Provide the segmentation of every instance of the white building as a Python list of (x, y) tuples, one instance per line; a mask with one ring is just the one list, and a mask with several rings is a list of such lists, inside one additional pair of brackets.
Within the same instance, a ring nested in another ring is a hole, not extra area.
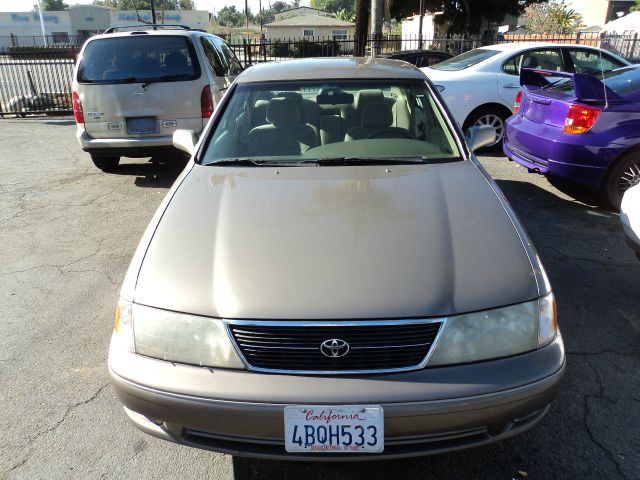
[(602, 26), (608, 22), (614, 20), (627, 14), (631, 7), (635, 5), (635, 0), (569, 0), (568, 6), (582, 16), (582, 23), (587, 26)]
[[(112, 11), (106, 8), (92, 5), (77, 5), (71, 7), (66, 11), (43, 11), (43, 20), (45, 33), (49, 38), (49, 43), (70, 43), (81, 42), (86, 38), (94, 34), (102, 32), (112, 26), (132, 25), (145, 23), (139, 21), (135, 11)], [(30, 46), (43, 45), (41, 22), (38, 12), (0, 12), (0, 48), (10, 46)], [(209, 25), (209, 13), (205, 11), (165, 11), (157, 10), (157, 23), (178, 24), (200, 29), (207, 29)], [(150, 11), (138, 10), (139, 16), (142, 21), (150, 22), (152, 18)]]
[(275, 21), (265, 25), (266, 31), (266, 38), (272, 40), (293, 38), (323, 38), (337, 40), (347, 40), (352, 38), (355, 32), (355, 24), (337, 19), (327, 12), (308, 7), (302, 7), (281, 12), (275, 15), (276, 19)]

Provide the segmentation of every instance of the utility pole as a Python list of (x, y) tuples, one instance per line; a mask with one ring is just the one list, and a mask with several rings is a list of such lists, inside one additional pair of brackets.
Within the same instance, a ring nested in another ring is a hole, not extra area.
[(249, 14), (248, 5), (248, 0), (245, 0), (245, 8), (246, 26), (246, 33), (247, 39), (249, 42), (249, 19), (248, 12)]
[(38, 0), (37, 4), (38, 6), (39, 15), (42, 33), (43, 37), (44, 45), (46, 47), (48, 46), (48, 42), (46, 32), (43, 15), (42, 13), (42, 9), (40, 0)]
[(383, 0), (371, 0), (371, 32), (373, 43), (372, 41), (371, 56), (374, 57), (380, 53), (381, 47), (382, 26), (383, 8)]
[(260, 26), (260, 30), (262, 33), (263, 29), (263, 15), (262, 11), (261, 0), (259, 0), (259, 8)]
[[(156, 23), (156, 13), (155, 4), (155, 0), (151, 0), (150, 5), (151, 3), (152, 21), (151, 23), (155, 25)], [(156, 28), (157, 27), (154, 27), (154, 31)]]
[(423, 50), (423, 26), (424, 8), (424, 4), (423, 0), (420, 0), (419, 9), (419, 16), (420, 14), (419, 23), (419, 50)]

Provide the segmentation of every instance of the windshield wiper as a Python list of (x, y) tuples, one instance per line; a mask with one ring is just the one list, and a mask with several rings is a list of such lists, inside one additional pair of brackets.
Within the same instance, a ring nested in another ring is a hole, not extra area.
[(278, 162), (263, 160), (258, 160), (247, 158), (233, 158), (231, 159), (224, 159), (211, 162), (206, 164), (212, 166), (245, 166), (254, 167), (273, 166), (277, 166), (282, 164), (282, 162)]
[(307, 159), (299, 161), (296, 164), (315, 164), (319, 166), (333, 166), (337, 165), (341, 166), (356, 165), (379, 165), (402, 164), (420, 164), (425, 163), (426, 157), (407, 157), (403, 158), (383, 157), (334, 157), (333, 158)]

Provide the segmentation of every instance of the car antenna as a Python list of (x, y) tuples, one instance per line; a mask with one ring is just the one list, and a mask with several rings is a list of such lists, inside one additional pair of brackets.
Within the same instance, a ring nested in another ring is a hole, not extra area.
[(605, 108), (608, 108), (608, 103), (607, 88), (605, 83), (604, 82), (605, 79), (604, 74), (604, 70), (602, 56), (602, 50), (600, 47), (599, 52), (600, 62), (600, 66), (602, 78), (603, 89), (605, 101)]

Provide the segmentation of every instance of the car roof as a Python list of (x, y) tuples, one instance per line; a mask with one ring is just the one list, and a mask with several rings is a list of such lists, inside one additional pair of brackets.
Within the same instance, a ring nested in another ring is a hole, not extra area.
[(139, 30), (131, 29), (133, 30), (117, 31), (93, 36), (88, 40), (91, 41), (98, 39), (122, 37), (144, 37), (148, 35), (161, 35), (166, 36), (166, 35), (189, 36), (196, 34), (200, 34), (207, 33), (200, 30), (188, 29), (190, 30), (175, 28), (177, 29), (161, 28), (157, 30), (154, 30), (142, 24)]
[(342, 58), (311, 58), (261, 63), (253, 66), (244, 71), (238, 78), (238, 83), (248, 83), (274, 81), (302, 80), (343, 79), (416, 79), (425, 80), (424, 74), (414, 66), (402, 61), (368, 57), (344, 57)]
[(521, 50), (527, 50), (533, 48), (547, 47), (580, 48), (584, 48), (598, 50), (597, 48), (591, 46), (585, 45), (565, 43), (541, 42), (530, 42), (525, 42), (501, 43), (498, 44), (479, 47), (481, 49), (493, 50), (503, 52), (515, 52)]

